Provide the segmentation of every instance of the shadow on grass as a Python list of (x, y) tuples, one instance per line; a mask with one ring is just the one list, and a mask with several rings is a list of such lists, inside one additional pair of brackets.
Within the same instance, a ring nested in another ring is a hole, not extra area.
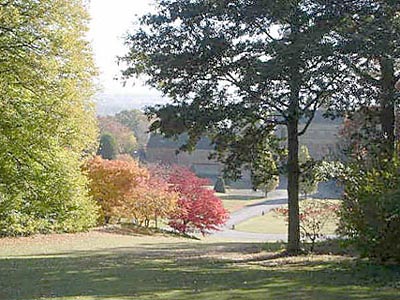
[(45, 299), (55, 298), (62, 299), (106, 299), (285, 299), (397, 299), (399, 291), (396, 286), (400, 279), (400, 267), (376, 266), (363, 261), (349, 260), (339, 261), (299, 261), (294, 264), (287, 263), (276, 265), (269, 264), (275, 257), (264, 257), (264, 265), (258, 258), (239, 261), (234, 259), (229, 259), (229, 253), (256, 253), (262, 249), (274, 251), (282, 246), (278, 243), (269, 245), (242, 243), (195, 244), (183, 243), (171, 244), (148, 245), (144, 244), (130, 248), (116, 248), (109, 251), (78, 251), (67, 253), (54, 253), (47, 256), (1, 258), (0, 263), (0, 299), (14, 300)]
[(262, 205), (280, 205), (287, 204), (287, 198), (279, 198), (281, 199), (266, 200), (266, 201), (253, 204), (248, 205), (245, 207), (254, 207)]
[(199, 238), (193, 235), (176, 232), (160, 228), (150, 227), (144, 227), (129, 223), (123, 223), (114, 226), (100, 227), (95, 230), (102, 233), (104, 233), (133, 236), (142, 236), (144, 235), (149, 236), (153, 236), (157, 235), (158, 236), (175, 237), (191, 239), (196, 240), (200, 240)]

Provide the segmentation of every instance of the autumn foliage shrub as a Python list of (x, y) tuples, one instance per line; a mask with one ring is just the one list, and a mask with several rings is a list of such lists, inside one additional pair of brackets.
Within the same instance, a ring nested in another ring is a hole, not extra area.
[(89, 161), (86, 166), (86, 169), (90, 182), (89, 186), (91, 195), (101, 207), (103, 220), (107, 224), (112, 216), (120, 216), (123, 214), (124, 204), (131, 197), (135, 190), (139, 185), (141, 180), (148, 175), (147, 171), (139, 167), (138, 163), (134, 161), (107, 160), (97, 156)]
[(205, 234), (209, 231), (218, 230), (218, 227), (224, 224), (228, 216), (227, 212), (224, 208), (220, 199), (215, 196), (212, 190), (207, 189), (203, 186), (209, 184), (209, 180), (199, 178), (192, 172), (187, 169), (179, 167), (170, 167), (159, 165), (154, 165), (147, 168), (141, 167), (138, 162), (127, 156), (119, 156), (117, 160), (105, 160), (98, 156), (89, 161), (85, 168), (90, 180), (90, 193), (101, 207), (103, 217), (101, 221), (108, 223), (112, 217), (120, 218), (133, 219), (137, 225), (148, 227), (152, 220), (156, 225), (160, 219), (169, 220), (169, 225), (174, 229), (182, 233), (198, 232)]
[(147, 169), (140, 166), (138, 162), (126, 156), (119, 157), (122, 160), (105, 160), (96, 155), (86, 166), (86, 171), (90, 180), (90, 192), (93, 197), (101, 207), (102, 213), (102, 221), (107, 224), (112, 217), (134, 219), (137, 224), (148, 226), (151, 220), (155, 221), (159, 218), (165, 218), (175, 208), (177, 200), (177, 194), (170, 190), (168, 184), (164, 181), (156, 177), (151, 177)]
[(169, 225), (176, 230), (182, 233), (200, 232), (204, 235), (210, 231), (218, 230), (220, 226), (224, 224), (228, 218), (228, 213), (224, 208), (220, 199), (214, 195), (213, 191), (204, 187), (210, 184), (209, 180), (197, 177), (193, 172), (185, 168), (175, 166), (169, 170), (168, 181), (171, 189), (179, 194), (178, 205), (177, 209), (170, 215)]
[[(338, 216), (338, 212), (340, 207), (339, 204), (330, 201), (314, 200), (306, 200), (301, 202), (299, 214), (301, 234), (304, 240), (309, 240), (311, 243), (311, 251), (313, 251), (315, 243), (319, 238), (323, 237), (323, 230), (328, 222), (336, 220)], [(283, 217), (287, 221), (288, 219), (289, 211), (287, 206), (283, 206), (272, 210), (279, 217)]]
[(149, 227), (150, 221), (154, 221), (155, 227), (158, 227), (158, 221), (161, 219), (167, 219), (172, 212), (176, 209), (178, 198), (178, 194), (170, 189), (169, 184), (161, 178), (154, 176), (148, 176), (142, 179), (129, 198), (124, 204), (124, 212), (123, 216), (127, 217), (131, 217), (136, 220), (136, 223), (141, 226)]

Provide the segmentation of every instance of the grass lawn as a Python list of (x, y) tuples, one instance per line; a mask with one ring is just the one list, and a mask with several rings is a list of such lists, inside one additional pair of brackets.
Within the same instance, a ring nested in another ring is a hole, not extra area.
[(258, 244), (198, 241), (159, 235), (151, 236), (132, 235), (128, 232), (102, 232), (97, 231), (86, 234), (40, 236), (32, 238), (10, 239), (0, 239), (0, 299), (8, 300), (49, 299), (65, 300), (158, 299), (333, 299), (398, 299), (400, 294), (400, 266), (378, 266), (363, 260), (337, 255), (324, 255), (302, 256), (287, 258), (279, 255), (280, 244)]
[[(277, 217), (273, 212), (269, 212), (262, 216), (258, 216), (245, 221), (237, 225), (236, 226), (236, 230), (240, 231), (260, 233), (275, 234), (287, 234), (287, 224), (283, 217)], [(336, 221), (330, 220), (326, 224), (322, 232), (324, 234), (334, 234), (337, 227)], [(330, 200), (334, 202), (339, 200)]]
[(262, 196), (254, 195), (249, 194), (249, 195), (236, 194), (234, 189), (224, 194), (222, 193), (216, 193), (216, 196), (220, 198), (222, 201), (225, 208), (226, 209), (231, 213), (239, 210), (247, 206), (263, 202), (267, 200), (266, 198)]

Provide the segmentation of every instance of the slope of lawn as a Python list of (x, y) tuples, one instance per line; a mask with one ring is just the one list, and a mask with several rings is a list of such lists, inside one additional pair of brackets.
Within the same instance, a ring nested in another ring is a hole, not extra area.
[[(258, 216), (245, 221), (237, 225), (236, 226), (236, 230), (241, 231), (258, 233), (275, 234), (287, 234), (287, 224), (284, 218), (278, 216), (273, 212), (269, 212), (262, 216)], [(334, 234), (337, 227), (337, 220), (329, 220), (325, 225), (321, 233), (329, 235)], [(340, 200), (329, 200), (333, 202), (337, 202)]]
[(15, 239), (0, 239), (0, 299), (10, 300), (47, 299), (67, 300), (140, 299), (291, 299), (398, 299), (400, 292), (400, 266), (378, 266), (363, 260), (337, 255), (322, 255), (289, 257), (282, 257), (280, 244), (258, 244), (196, 241), (159, 235), (151, 236), (132, 235), (128, 232), (101, 232), (97, 231), (85, 234), (69, 235), (54, 235)]
[(239, 210), (247, 206), (252, 205), (263, 202), (267, 200), (264, 196), (262, 196), (258, 193), (251, 192), (245, 193), (241, 192), (240, 190), (236, 190), (232, 189), (227, 191), (227, 193), (216, 193), (216, 196), (221, 199), (225, 208), (231, 213)]

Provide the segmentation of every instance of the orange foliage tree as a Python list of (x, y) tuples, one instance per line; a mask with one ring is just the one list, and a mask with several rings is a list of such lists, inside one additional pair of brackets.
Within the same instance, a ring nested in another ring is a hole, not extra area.
[(138, 163), (134, 161), (108, 160), (103, 160), (100, 156), (96, 156), (86, 164), (86, 169), (90, 182), (89, 186), (91, 196), (101, 205), (104, 221), (107, 224), (112, 216), (120, 216), (123, 205), (129, 198), (134, 191), (139, 185), (142, 178), (148, 176), (148, 172), (144, 169), (139, 167)]
[(86, 170), (90, 180), (90, 192), (93, 197), (100, 205), (102, 209), (104, 222), (108, 223), (111, 217), (134, 219), (138, 225), (144, 225), (148, 227), (152, 219), (157, 224), (158, 218), (164, 218), (168, 215), (175, 209), (178, 197), (176, 192), (170, 191), (167, 183), (160, 178), (150, 175), (147, 169), (139, 166), (138, 162), (125, 156), (120, 157), (120, 160), (105, 160), (98, 156), (87, 162)]
[(170, 190), (168, 183), (161, 179), (156, 177), (150, 176), (151, 177), (144, 178), (126, 203), (125, 212), (127, 215), (133, 217), (136, 221), (138, 225), (142, 226), (149, 227), (150, 221), (153, 220), (156, 228), (158, 225), (158, 219), (166, 219), (176, 208), (178, 200), (178, 193)]

